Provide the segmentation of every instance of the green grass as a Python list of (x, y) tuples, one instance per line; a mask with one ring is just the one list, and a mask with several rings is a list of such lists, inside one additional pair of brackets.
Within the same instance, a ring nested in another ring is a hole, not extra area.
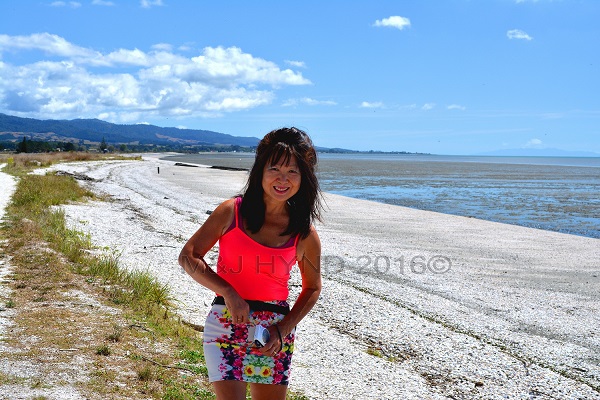
[(39, 212), (49, 206), (63, 204), (73, 201), (79, 200), (87, 196), (93, 197), (92, 193), (78, 185), (74, 179), (69, 177), (54, 175), (26, 175), (19, 180), (18, 187), (12, 198), (12, 204), (26, 212)]
[(120, 342), (123, 334), (123, 327), (122, 327), (118, 325), (114, 325), (113, 328), (113, 332), (111, 333), (107, 336), (107, 340), (114, 343)]
[(112, 353), (111, 352), (110, 348), (106, 345), (102, 345), (96, 349), (96, 353), (97, 355), (108, 356)]
[(174, 382), (167, 382), (167, 386), (164, 395), (160, 398), (163, 400), (210, 400), (215, 399), (215, 395), (210, 391), (203, 387), (193, 383), (187, 382), (183, 385), (173, 381)]

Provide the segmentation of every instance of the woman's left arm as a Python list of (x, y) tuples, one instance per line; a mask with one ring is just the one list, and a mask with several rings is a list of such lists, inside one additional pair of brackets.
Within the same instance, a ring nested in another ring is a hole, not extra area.
[(295, 326), (305, 317), (315, 304), (319, 297), (322, 288), (320, 263), (321, 259), (321, 245), (319, 237), (314, 227), (311, 227), (311, 231), (307, 237), (298, 243), (297, 252), (298, 263), (302, 279), (302, 289), (300, 294), (295, 302), (293, 307), (283, 320), (277, 324), (283, 338), (291, 333)]

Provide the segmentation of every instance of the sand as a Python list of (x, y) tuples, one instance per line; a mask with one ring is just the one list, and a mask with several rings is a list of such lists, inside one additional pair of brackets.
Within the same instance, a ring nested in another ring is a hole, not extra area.
[[(293, 362), (291, 388), (315, 399), (360, 399), (575, 398), (600, 399), (600, 301), (600, 240), (406, 208), (325, 194), (327, 206), (323, 223), (316, 224), (323, 246), (324, 289), (318, 304), (298, 328), (297, 350)], [(108, 195), (111, 201), (64, 206), (70, 226), (90, 234), (94, 244), (118, 255), (122, 266), (132, 269), (148, 269), (162, 282), (169, 284), (179, 305), (177, 312), (188, 322), (202, 324), (213, 294), (190, 279), (176, 263), (181, 247), (219, 202), (239, 192), (245, 182), (246, 172), (216, 170), (203, 167), (180, 167), (151, 155), (142, 161), (79, 163), (52, 167), (96, 179), (80, 182), (96, 192)], [(300, 280), (296, 270), (291, 281), (292, 301), (299, 291)], [(206, 259), (214, 265), (216, 248)]]

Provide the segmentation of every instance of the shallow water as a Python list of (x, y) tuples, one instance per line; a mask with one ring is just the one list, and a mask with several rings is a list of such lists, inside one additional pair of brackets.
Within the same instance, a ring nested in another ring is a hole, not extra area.
[[(600, 158), (518, 157), (471, 157), (449, 156), (357, 154), (321, 154), (319, 161), (319, 180), (324, 191), (351, 197), (415, 208), (579, 235), (600, 239)], [(173, 161), (248, 168), (252, 165), (254, 155), (241, 153), (213, 153), (166, 157)]]

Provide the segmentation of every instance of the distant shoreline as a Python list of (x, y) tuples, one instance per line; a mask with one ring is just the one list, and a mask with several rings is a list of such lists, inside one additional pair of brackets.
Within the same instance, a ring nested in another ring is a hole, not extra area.
[[(600, 157), (549, 156), (504, 156), (482, 155), (444, 155), (421, 153), (404, 153), (364, 152), (333, 153), (327, 152), (318, 152), (318, 157), (322, 159), (336, 158), (355, 157), (367, 158), (368, 157), (377, 157), (377, 159), (382, 159), (387, 156), (392, 157), (396, 160), (406, 158), (406, 160), (414, 161), (435, 162), (471, 162), (530, 165), (555, 165), (579, 167), (600, 167)], [(192, 163), (191, 159), (198, 157), (217, 157), (221, 156), (235, 158), (240, 156), (246, 159), (250, 159), (254, 157), (254, 152), (202, 152), (198, 153), (165, 153), (160, 159), (171, 161), (182, 161)], [(146, 153), (139, 153), (142, 155)]]
[[(324, 191), (349, 197), (370, 200), (376, 202), (487, 220), (596, 238), (600, 238), (600, 221), (596, 220), (600, 207), (596, 198), (600, 187), (600, 159), (562, 158), (487, 157), (461, 156), (357, 154), (319, 154), (318, 176)], [(194, 155), (182, 155), (160, 158), (164, 160), (238, 170), (249, 170), (254, 160), (253, 154), (229, 153), (205, 153)]]

